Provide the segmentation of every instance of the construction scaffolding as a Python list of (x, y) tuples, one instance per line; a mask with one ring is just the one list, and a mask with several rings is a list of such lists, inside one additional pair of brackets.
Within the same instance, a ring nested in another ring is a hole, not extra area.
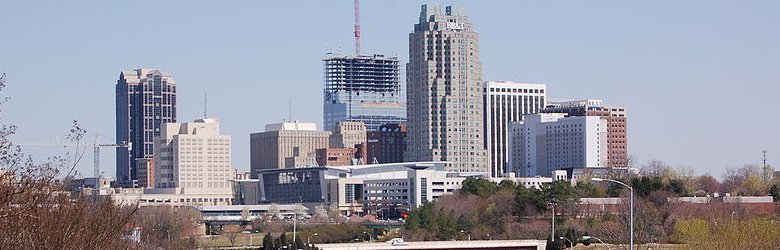
[(324, 77), (325, 81), (324, 96), (324, 118), (326, 131), (331, 131), (337, 122), (344, 121), (363, 121), (366, 125), (368, 131), (375, 131), (381, 124), (402, 122), (406, 120), (404, 100), (400, 82), (399, 60), (395, 57), (387, 57), (378, 54), (371, 56), (357, 56), (335, 57), (324, 59)]

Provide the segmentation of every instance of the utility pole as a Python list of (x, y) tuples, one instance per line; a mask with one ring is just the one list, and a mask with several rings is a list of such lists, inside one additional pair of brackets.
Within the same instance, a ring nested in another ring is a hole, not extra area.
[(772, 170), (767, 163), (768, 162), (766, 154), (766, 150), (762, 150), (762, 159), (763, 167), (762, 169), (764, 173), (763, 174), (764, 180), (767, 181), (773, 178), (773, 172)]
[(768, 151), (764, 150), (762, 152), (763, 156), (762, 158), (763, 166), (766, 170), (767, 166), (767, 159), (766, 152)]

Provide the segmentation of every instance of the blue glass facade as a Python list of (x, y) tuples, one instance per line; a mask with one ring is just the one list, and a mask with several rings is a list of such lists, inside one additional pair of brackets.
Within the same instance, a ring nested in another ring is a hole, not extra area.
[(120, 144), (127, 142), (132, 144), (131, 150), (120, 147), (116, 148), (116, 179), (119, 186), (128, 187), (134, 187), (138, 179), (136, 167), (136, 158), (152, 158), (153, 154), (154, 137), (159, 135), (162, 124), (176, 122), (176, 84), (169, 73), (155, 69), (137, 69), (129, 71), (122, 71), (116, 85), (116, 142)]
[(372, 56), (340, 57), (324, 59), (325, 77), (323, 120), (325, 131), (334, 131), (337, 123), (343, 121), (363, 121), (368, 131), (375, 131), (383, 124), (404, 122), (406, 118), (405, 98), (402, 94), (400, 81), (399, 60), (394, 57), (385, 57), (381, 55)]

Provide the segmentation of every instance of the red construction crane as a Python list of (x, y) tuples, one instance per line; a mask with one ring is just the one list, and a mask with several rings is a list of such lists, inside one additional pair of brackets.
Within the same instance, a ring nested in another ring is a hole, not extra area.
[(354, 28), (355, 44), (355, 56), (359, 56), (360, 54), (360, 36), (361, 32), (360, 25), (360, 20), (359, 9), (360, 5), (359, 0), (355, 0), (354, 3), (354, 12), (355, 24)]

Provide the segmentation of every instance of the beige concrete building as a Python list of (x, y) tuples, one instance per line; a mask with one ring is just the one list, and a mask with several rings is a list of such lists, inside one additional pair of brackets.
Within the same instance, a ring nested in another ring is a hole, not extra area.
[(366, 127), (364, 123), (360, 121), (343, 121), (337, 123), (334, 133), (330, 135), (330, 144), (329, 142), (331, 148), (355, 148), (359, 144), (365, 144), (367, 140), (367, 133)]
[(257, 171), (265, 169), (270, 169), (311, 165), (316, 165), (315, 157), (317, 149), (329, 147), (329, 140), (330, 132), (320, 131), (316, 131), (316, 123), (303, 123), (296, 121), (294, 122), (289, 122), (266, 125), (265, 132), (253, 133), (250, 136), (250, 152), (251, 172), (253, 177), (257, 176)]
[(219, 134), (219, 120), (211, 118), (212, 119), (200, 119), (190, 123), (165, 123), (160, 135), (155, 141), (155, 151), (154, 156), (156, 189), (170, 189), (155, 191), (160, 193), (189, 194), (232, 194), (232, 186), (230, 182), (235, 177), (231, 164), (231, 139), (229, 135)]
[(418, 23), (414, 25), (414, 31), (409, 36), (409, 62), (407, 66), (407, 111), (408, 127), (406, 161), (447, 161), (447, 171), (490, 173), (483, 138), (483, 98), (482, 65), (479, 59), (478, 33), (460, 8), (447, 6), (443, 9), (439, 6), (423, 5)]

